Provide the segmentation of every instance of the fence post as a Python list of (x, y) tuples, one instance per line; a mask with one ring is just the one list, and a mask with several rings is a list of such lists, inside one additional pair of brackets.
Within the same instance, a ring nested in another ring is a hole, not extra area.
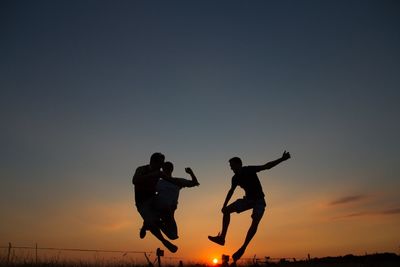
[(7, 261), (9, 264), (10, 260), (10, 257), (12, 246), (10, 241), (9, 243), (8, 250), (8, 254)]
[(161, 267), (161, 256), (164, 256), (164, 251), (159, 248), (157, 248), (156, 253), (158, 261), (158, 267)]

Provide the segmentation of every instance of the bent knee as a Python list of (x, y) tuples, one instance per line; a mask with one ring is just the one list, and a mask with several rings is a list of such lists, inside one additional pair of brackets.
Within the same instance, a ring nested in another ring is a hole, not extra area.
[(222, 211), (222, 212), (224, 215), (228, 215), (234, 212), (236, 212), (236, 211), (235, 207), (231, 206), (229, 206), (225, 207)]

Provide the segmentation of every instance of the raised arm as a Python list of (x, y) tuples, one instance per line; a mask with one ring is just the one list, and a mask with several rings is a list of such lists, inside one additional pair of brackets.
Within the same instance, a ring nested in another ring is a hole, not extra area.
[(185, 167), (185, 172), (189, 174), (191, 177), (191, 181), (189, 182), (191, 182), (189, 187), (198, 186), (200, 185), (197, 179), (197, 178), (191, 168), (187, 167), (186, 169)]
[(200, 185), (196, 177), (193, 172), (190, 168), (185, 168), (185, 171), (191, 176), (191, 180), (186, 179), (182, 178), (168, 177), (162, 178), (180, 187), (192, 187)]
[(284, 161), (285, 161), (291, 158), (291, 156), (289, 152), (284, 151), (282, 157), (275, 160), (267, 163), (263, 165), (256, 166), (252, 166), (255, 168), (257, 172), (260, 171), (267, 170), (272, 168)]

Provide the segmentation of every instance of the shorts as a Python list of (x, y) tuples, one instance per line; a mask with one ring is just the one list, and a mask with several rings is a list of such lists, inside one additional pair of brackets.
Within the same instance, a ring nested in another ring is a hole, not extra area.
[(144, 221), (144, 225), (149, 226), (155, 225), (159, 219), (158, 213), (155, 210), (153, 206), (153, 199), (151, 198), (139, 204), (136, 204), (137, 209)]
[(247, 210), (252, 209), (253, 209), (253, 211), (251, 217), (254, 219), (261, 219), (265, 211), (266, 203), (264, 198), (259, 199), (255, 200), (249, 200), (246, 198), (241, 198), (243, 199), (238, 199), (234, 202), (227, 206), (228, 209), (234, 211), (232, 212), (240, 213)]

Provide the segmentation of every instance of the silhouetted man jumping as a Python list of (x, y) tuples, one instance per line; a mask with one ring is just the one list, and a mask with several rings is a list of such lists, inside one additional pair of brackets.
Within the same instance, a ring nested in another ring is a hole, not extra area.
[(172, 173), (174, 168), (173, 164), (170, 162), (165, 162), (162, 168), (163, 171), (171, 180), (162, 179), (159, 180), (156, 187), (157, 193), (155, 197), (154, 205), (154, 209), (157, 211), (161, 221), (160, 226), (161, 231), (166, 235), (169, 239), (174, 240), (178, 238), (178, 230), (174, 215), (177, 208), (178, 203), (179, 193), (182, 188), (188, 187), (200, 186), (197, 178), (191, 168), (185, 168), (186, 173), (187, 173), (191, 176), (191, 180), (182, 178), (178, 178), (172, 177)]
[(137, 168), (133, 177), (132, 182), (134, 186), (135, 194), (135, 200), (137, 209), (144, 221), (143, 226), (140, 232), (140, 237), (143, 238), (148, 230), (158, 239), (162, 242), (164, 246), (172, 252), (176, 252), (178, 248), (164, 237), (161, 232), (159, 226), (160, 221), (158, 212), (154, 208), (154, 197), (156, 193), (156, 186), (160, 178), (162, 178), (168, 181), (171, 180), (161, 169), (165, 160), (165, 156), (160, 153), (155, 153), (151, 156), (149, 165), (141, 166)]
[[(223, 212), (222, 231), (216, 236), (208, 236), (209, 240), (220, 245), (224, 245), (227, 232), (230, 221), (230, 214), (234, 212), (239, 213), (251, 209), (253, 209), (251, 217), (252, 217), (252, 222), (243, 244), (232, 256), (234, 263), (242, 257), (249, 243), (256, 233), (258, 225), (265, 211), (266, 204), (261, 184), (257, 175), (258, 172), (272, 168), (291, 157), (289, 152), (284, 151), (282, 157), (278, 159), (259, 166), (242, 166), (242, 162), (240, 158), (236, 157), (229, 159), (230, 166), (235, 175), (232, 178), (232, 184), (230, 189), (228, 192), (221, 211)], [(233, 194), (237, 186), (243, 187), (245, 195), (242, 199), (238, 199), (229, 205), (227, 205)]]

